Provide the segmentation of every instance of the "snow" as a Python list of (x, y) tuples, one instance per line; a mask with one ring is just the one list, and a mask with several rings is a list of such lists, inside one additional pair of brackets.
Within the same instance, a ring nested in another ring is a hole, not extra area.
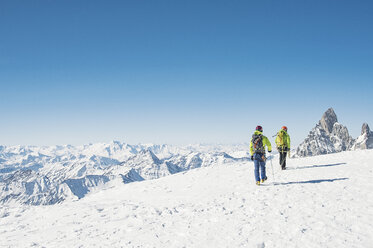
[(303, 158), (288, 159), (288, 170), (282, 172), (279, 168), (277, 155), (273, 158), (274, 178), (272, 177), (271, 162), (267, 162), (268, 181), (260, 186), (255, 186), (252, 162), (236, 161), (198, 168), (153, 180), (124, 184), (120, 179), (114, 180), (90, 193), (80, 200), (67, 200), (60, 204), (45, 206), (31, 206), (16, 204), (0, 204), (0, 247), (373, 247), (373, 175), (372, 170), (373, 150), (360, 150)]
[(249, 147), (245, 145), (226, 146), (220, 145), (194, 145), (183, 147), (164, 145), (131, 145), (114, 141), (108, 144), (101, 143), (86, 145), (78, 147), (69, 146), (45, 147), (26, 146), (6, 147), (0, 151), (0, 203), (18, 202), (26, 204), (41, 205), (57, 204), (68, 198), (74, 197), (81, 198), (91, 191), (101, 183), (106, 183), (117, 178), (122, 178), (124, 183), (153, 179), (200, 167), (205, 167), (217, 164), (228, 163), (233, 160), (249, 161), (248, 157), (240, 157), (236, 158), (226, 153), (246, 155)]

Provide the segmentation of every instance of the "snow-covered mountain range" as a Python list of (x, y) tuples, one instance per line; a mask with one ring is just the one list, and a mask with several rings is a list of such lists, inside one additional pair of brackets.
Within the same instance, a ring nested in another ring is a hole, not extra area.
[[(46, 205), (58, 203), (68, 199), (82, 199), (89, 191), (103, 186), (111, 180), (120, 180), (125, 183), (158, 178), (196, 168), (210, 166), (228, 162), (249, 160), (247, 153), (248, 145), (222, 146), (198, 145), (181, 147), (165, 145), (131, 145), (115, 141), (108, 144), (100, 143), (81, 146), (58, 146), (46, 147), (26, 146), (0, 147), (0, 203), (16, 202), (34, 205)], [(223, 151), (229, 151), (229, 154)]]
[[(320, 121), (297, 150), (297, 158), (290, 159), (286, 171), (281, 170), (278, 164), (278, 154), (273, 154), (267, 161), (267, 181), (259, 187), (255, 185), (253, 167), (248, 155), (249, 145), (203, 145), (179, 146), (144, 144), (134, 145), (118, 142), (92, 144), (81, 146), (53, 146), (47, 147), (25, 146), (0, 147), (0, 231), (2, 243), (6, 247), (209, 247), (370, 247), (373, 241), (371, 232), (373, 220), (371, 212), (373, 187), (371, 163), (373, 158), (373, 150), (358, 151), (373, 148), (373, 133), (367, 124), (363, 125), (361, 136), (354, 140), (348, 133), (348, 129), (339, 123), (334, 112), (331, 108), (325, 113)], [(312, 155), (340, 152), (344, 152), (319, 156)]]
[[(249, 160), (249, 144), (233, 145), (201, 145), (179, 146), (145, 144), (133, 145), (116, 141), (107, 144), (101, 143), (78, 146), (71, 145), (42, 147), (32, 146), (14, 146), (8, 147), (0, 146), (0, 203), (9, 203), (14, 202), (33, 205), (48, 205), (62, 202), (67, 199), (81, 199), (89, 192), (104, 187), (111, 181), (119, 180), (125, 184), (133, 182), (159, 178), (192, 169), (220, 164)], [(373, 133), (369, 128), (368, 124), (363, 124), (361, 136), (355, 140), (350, 136), (346, 127), (339, 123), (334, 110), (330, 108), (323, 115), (316, 127), (312, 129), (305, 141), (297, 148), (294, 157), (302, 157), (333, 153), (349, 150), (364, 149), (373, 149)]]
[(333, 153), (350, 150), (363, 149), (369, 149), (373, 148), (373, 134), (370, 130), (368, 124), (365, 123), (362, 128), (362, 134), (355, 140), (350, 136), (347, 128), (338, 122), (337, 116), (332, 108), (329, 108), (323, 115), (321, 119), (309, 133), (307, 137), (296, 149), (295, 155), (292, 157), (305, 157)]
[(273, 172), (268, 160), (267, 172), (268, 180), (261, 186), (255, 185), (253, 162), (239, 161), (195, 169), (154, 180), (124, 184), (121, 179), (107, 183), (108, 187), (89, 193), (83, 198), (77, 201), (65, 201), (60, 204), (41, 206), (10, 204), (0, 204), (0, 247), (127, 247), (131, 248), (162, 247), (215, 247), (219, 248), (234, 247), (271, 247), (275, 248), (292, 247), (325, 247), (329, 248), (373, 247), (373, 216), (372, 212), (373, 200), (373, 189), (372, 172), (373, 150), (357, 150), (325, 155), (290, 159), (287, 164), (288, 170), (281, 170), (278, 164), (278, 155), (273, 156)]

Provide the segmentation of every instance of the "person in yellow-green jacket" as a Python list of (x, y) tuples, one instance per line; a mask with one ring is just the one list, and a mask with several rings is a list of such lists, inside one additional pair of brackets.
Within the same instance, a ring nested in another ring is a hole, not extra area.
[(282, 170), (286, 170), (286, 155), (288, 154), (289, 158), (290, 156), (290, 137), (288, 133), (287, 132), (287, 127), (285, 126), (283, 126), (279, 132), (277, 134), (275, 141), (277, 148), (280, 154), (280, 157), (279, 162)]
[[(265, 150), (265, 146), (268, 146), (267, 147), (269, 154), (272, 150), (271, 144), (267, 137), (262, 134), (263, 130), (262, 126), (257, 126), (250, 143), (250, 149), (251, 159), (252, 161), (253, 159), (255, 168), (254, 171), (256, 183), (258, 186), (266, 180), (267, 180), (265, 163), (266, 164)], [(260, 169), (260, 174), (259, 172)]]

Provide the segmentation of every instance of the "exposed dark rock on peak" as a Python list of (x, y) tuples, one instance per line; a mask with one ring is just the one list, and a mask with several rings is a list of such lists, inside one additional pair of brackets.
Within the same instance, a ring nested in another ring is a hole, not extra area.
[(373, 149), (373, 133), (370, 129), (367, 123), (362, 124), (362, 128), (361, 135), (357, 138), (356, 142), (353, 147), (354, 150), (359, 149)]
[(361, 135), (368, 134), (372, 133), (371, 132), (369, 127), (367, 123), (364, 123), (362, 126), (362, 128)]
[(348, 129), (344, 126), (339, 123), (336, 115), (333, 109), (329, 108), (323, 115), (321, 119), (317, 125), (310, 132), (308, 136), (299, 146), (296, 151), (295, 156), (302, 157), (319, 155), (344, 151), (351, 149), (355, 141), (349, 134)]
[(326, 132), (327, 134), (331, 134), (333, 129), (334, 124), (338, 122), (337, 117), (333, 109), (331, 108), (329, 108), (323, 115), (320, 121), (319, 122), (321, 126)]

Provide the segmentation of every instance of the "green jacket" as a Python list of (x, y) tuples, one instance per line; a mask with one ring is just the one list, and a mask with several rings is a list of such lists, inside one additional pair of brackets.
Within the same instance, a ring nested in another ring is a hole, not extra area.
[[(263, 133), (259, 131), (255, 131), (254, 134), (255, 135), (262, 135), (263, 150), (265, 151), (265, 146), (267, 146), (268, 151), (271, 152), (272, 150), (271, 144), (267, 137), (261, 134)], [(251, 139), (250, 146), (250, 153), (252, 157), (254, 153), (253, 139)]]
[(290, 137), (288, 133), (284, 130), (281, 129), (277, 134), (275, 141), (276, 145), (278, 149), (289, 148), (290, 150)]

